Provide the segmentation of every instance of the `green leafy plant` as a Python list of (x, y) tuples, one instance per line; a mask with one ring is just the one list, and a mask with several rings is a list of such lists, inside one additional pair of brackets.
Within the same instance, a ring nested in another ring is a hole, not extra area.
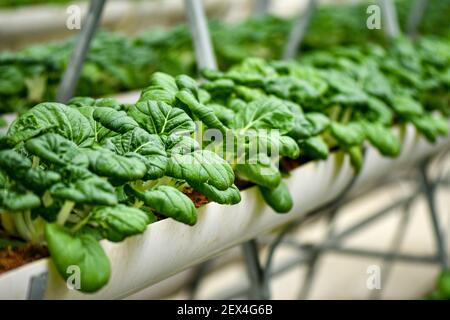
[(67, 105), (50, 103), (39, 104), (18, 118), (10, 127), (0, 151), (0, 202), (2, 225), (9, 234), (18, 236), (34, 244), (46, 243), (53, 261), (63, 277), (68, 278), (67, 268), (74, 264), (81, 269), (81, 291), (94, 292), (107, 283), (110, 273), (109, 261), (98, 241), (102, 239), (118, 242), (145, 231), (147, 225), (156, 221), (156, 215), (168, 217), (189, 225), (194, 225), (197, 220), (197, 211), (191, 199), (181, 191), (188, 187), (198, 188), (220, 198), (222, 203), (235, 203), (240, 201), (239, 193), (234, 185), (234, 174), (229, 164), (212, 152), (200, 149), (196, 141), (189, 136), (194, 130), (194, 122), (182, 109), (173, 107), (161, 101), (149, 100), (140, 102), (124, 109), (120, 105), (86, 99), (75, 99)]
[[(96, 34), (93, 41), (76, 90), (76, 95), (96, 97), (127, 90), (140, 89), (147, 86), (150, 75), (157, 70), (174, 75), (185, 73), (192, 76), (196, 74), (195, 60), (190, 32), (186, 25), (180, 25), (169, 29), (152, 28), (134, 37), (130, 38), (118, 33), (104, 31)], [(65, 41), (34, 45), (16, 52), (0, 52), (0, 114), (14, 112), (23, 112), (37, 103), (54, 100), (58, 86), (73, 50), (74, 38)], [(237, 24), (228, 24), (217, 21), (211, 22), (209, 26), (218, 62), (222, 70), (226, 69), (250, 56), (268, 59), (279, 59), (294, 21), (273, 16), (257, 16)], [(378, 30), (366, 29), (367, 3), (341, 6), (319, 6), (302, 46), (303, 51), (332, 48), (339, 45), (363, 44), (369, 41), (384, 43), (384, 34)], [(448, 35), (450, 0), (430, 1), (421, 25), (420, 34)], [(396, 5), (401, 25), (405, 24), (412, 0), (397, 0)], [(0, 6), (28, 4), (31, 0), (0, 0)], [(374, 90), (378, 88), (379, 81), (371, 77)], [(432, 44), (427, 51), (433, 53), (434, 49)], [(48, 0), (54, 3), (68, 0)]]
[[(74, 98), (67, 105), (47, 102), (39, 104), (22, 114), (13, 122), (5, 136), (0, 136), (0, 215), (2, 228), (9, 238), (19, 238), (36, 245), (47, 245), (53, 262), (63, 277), (68, 278), (67, 269), (76, 264), (82, 271), (81, 290), (87, 292), (99, 290), (107, 283), (111, 270), (108, 259), (100, 244), (101, 240), (119, 242), (145, 231), (146, 227), (161, 218), (168, 218), (193, 226), (199, 218), (194, 203), (187, 195), (194, 189), (210, 201), (232, 205), (241, 201), (239, 185), (256, 185), (266, 203), (279, 213), (289, 212), (294, 204), (287, 184), (282, 179), (290, 173), (282, 164), (288, 158), (300, 164), (306, 161), (326, 159), (330, 153), (347, 153), (357, 174), (364, 166), (364, 149), (369, 143), (383, 156), (396, 157), (401, 151), (401, 135), (393, 129), (412, 124), (430, 143), (448, 133), (448, 71), (450, 60), (447, 40), (421, 39), (415, 45), (400, 37), (389, 50), (378, 46), (342, 47), (307, 54), (298, 61), (268, 61), (258, 58), (250, 58), (226, 71), (204, 70), (205, 81), (199, 82), (186, 75), (173, 76), (160, 72), (154, 73), (136, 104), (121, 105), (112, 99)], [(8, 71), (14, 81), (18, 80), (13, 71)], [(439, 48), (434, 55), (430, 53), (431, 48)]]

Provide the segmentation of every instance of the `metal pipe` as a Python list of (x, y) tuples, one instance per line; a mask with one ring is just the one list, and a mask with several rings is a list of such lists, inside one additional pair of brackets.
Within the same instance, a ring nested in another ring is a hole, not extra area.
[(267, 15), (267, 14), (269, 10), (271, 0), (254, 0), (254, 6), (253, 15), (256, 16), (262, 16)]
[[(411, 203), (407, 203), (403, 208), (403, 211), (395, 234), (388, 255), (384, 257), (382, 264), (381, 283), (384, 284), (387, 282), (391, 274), (392, 267), (397, 255), (405, 235), (410, 219), (410, 215)], [(372, 290), (369, 298), (372, 300), (380, 300), (385, 284), (378, 290)]]
[(395, 5), (392, 0), (380, 0), (379, 2), (381, 7), (384, 30), (387, 37), (391, 39), (398, 37), (400, 33), (400, 30)]
[(325, 249), (334, 252), (351, 255), (363, 256), (375, 258), (383, 258), (396, 260), (405, 262), (424, 263), (428, 263), (433, 264), (439, 261), (435, 255), (422, 255), (424, 256), (405, 254), (401, 254), (389, 252), (386, 252), (378, 250), (372, 250), (355, 248), (332, 246), (330, 246)]
[(217, 69), (217, 65), (208, 28), (207, 22), (202, 2), (201, 0), (185, 0), (187, 14), (187, 18), (189, 26), (193, 39), (197, 66), (199, 70), (206, 69)]
[(91, 0), (89, 10), (85, 19), (85, 23), (80, 32), (73, 51), (70, 62), (64, 74), (57, 92), (56, 100), (62, 103), (66, 103), (73, 95), (78, 82), (79, 78), (92, 38), (96, 31), (104, 6), (106, 0)]
[[(307, 270), (304, 277), (304, 283), (300, 290), (298, 297), (299, 300), (305, 300), (307, 299), (312, 288), (313, 283), (315, 279), (316, 274), (317, 266), (320, 260), (320, 258), (324, 251), (320, 247), (314, 248), (311, 253), (311, 257), (307, 265)], [(328, 217), (328, 228), (326, 238), (330, 238), (334, 234), (335, 228), (335, 219), (339, 210), (342, 206), (336, 206), (330, 213)]]
[(442, 269), (448, 269), (449, 267), (448, 257), (446, 249), (446, 245), (443, 233), (441, 229), (441, 223), (437, 211), (435, 199), (435, 189), (429, 179), (427, 171), (428, 163), (428, 159), (421, 164), (419, 169), (425, 194), (431, 217), (432, 225), (436, 243), (437, 248), (437, 252)]
[(363, 219), (352, 226), (348, 228), (344, 231), (336, 235), (331, 237), (323, 243), (326, 245), (336, 243), (346, 237), (367, 226), (381, 218), (395, 209), (404, 206), (409, 203), (415, 200), (417, 196), (417, 194), (415, 191), (412, 196), (407, 197), (399, 201), (398, 201), (374, 214), (367, 218)]
[(292, 59), (296, 56), (299, 49), (309, 26), (314, 12), (316, 7), (316, 3), (315, 0), (309, 0), (306, 8), (304, 14), (299, 17), (296, 22), (292, 29), (285, 47), (283, 54), (283, 59)]
[(270, 293), (269, 286), (267, 281), (265, 281), (264, 272), (260, 264), (259, 253), (258, 246), (256, 240), (250, 240), (245, 243), (242, 246), (248, 278), (250, 281), (249, 299), (267, 300), (270, 299)]
[(406, 25), (406, 30), (408, 35), (413, 39), (417, 36), (419, 26), (422, 20), (426, 10), (428, 6), (428, 0), (415, 0), (414, 4), (409, 13)]

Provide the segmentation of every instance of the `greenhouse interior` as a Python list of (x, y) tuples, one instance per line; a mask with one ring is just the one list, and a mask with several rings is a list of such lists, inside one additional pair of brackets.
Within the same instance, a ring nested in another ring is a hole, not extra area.
[[(185, 301), (208, 300), (291, 300), (450, 300), (450, 0), (74, 0), (0, 0), (0, 300), (166, 300)], [(244, 312), (270, 315), (269, 302)]]

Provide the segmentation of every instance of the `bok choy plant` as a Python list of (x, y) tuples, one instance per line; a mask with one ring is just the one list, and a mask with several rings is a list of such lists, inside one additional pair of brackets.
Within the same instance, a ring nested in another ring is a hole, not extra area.
[(63, 278), (68, 278), (68, 267), (75, 265), (81, 269), (81, 291), (88, 292), (99, 290), (108, 282), (111, 270), (109, 261), (100, 244), (101, 239), (119, 242), (131, 236), (143, 233), (148, 225), (164, 217), (192, 226), (198, 219), (195, 204), (189, 196), (192, 189), (210, 201), (232, 205), (242, 200), (238, 186), (257, 185), (262, 197), (276, 212), (285, 213), (291, 210), (293, 201), (283, 177), (290, 174), (282, 164), (290, 158), (300, 164), (305, 161), (326, 159), (331, 152), (347, 153), (357, 174), (364, 165), (363, 149), (370, 143), (383, 156), (394, 157), (400, 153), (404, 126), (411, 123), (430, 143), (448, 134), (450, 43), (445, 40), (425, 38), (414, 44), (400, 37), (389, 50), (375, 45), (337, 47), (331, 50), (308, 53), (298, 61), (268, 61), (252, 57), (225, 71), (203, 70), (205, 81), (197, 81), (186, 75), (174, 76), (159, 72), (153, 73), (148, 87), (143, 90), (138, 101), (133, 104), (120, 104), (113, 99), (73, 98), (67, 105), (48, 102), (39, 104), (22, 114), (11, 125), (6, 135), (0, 137), (0, 211), (2, 235), (48, 247), (52, 260)]
[[(326, 52), (319, 51), (308, 54), (299, 61), (277, 61), (269, 62), (256, 58), (249, 58), (225, 72), (204, 70), (203, 75), (211, 81), (203, 86), (211, 89), (213, 107), (227, 119), (234, 119), (235, 115), (250, 104), (261, 99), (280, 99), (290, 110), (294, 117), (293, 126), (287, 135), (297, 141), (302, 155), (314, 159), (326, 159), (330, 149), (338, 149), (348, 153), (357, 173), (362, 167), (362, 149), (364, 141), (369, 141), (382, 155), (394, 157), (400, 153), (400, 137), (392, 132), (392, 126), (410, 123), (431, 142), (436, 141), (437, 137), (448, 134), (447, 116), (449, 111), (447, 68), (450, 63), (448, 42), (428, 39), (422, 39), (416, 47), (407, 39), (400, 38), (395, 41), (392, 49), (388, 50), (378, 46), (337, 48)], [(440, 48), (434, 57), (425, 48)]]
[(233, 184), (235, 175), (229, 164), (211, 151), (201, 149), (189, 135), (194, 131), (194, 122), (182, 109), (173, 107), (162, 101), (148, 100), (126, 107), (107, 101), (93, 101), (89, 99), (75, 99), (67, 105), (52, 103), (42, 103), (20, 116), (11, 126), (6, 136), (1, 138), (0, 165), (0, 202), (2, 226), (11, 236), (18, 236), (34, 244), (46, 243), (53, 261), (63, 277), (68, 277), (67, 268), (75, 264), (81, 271), (81, 291), (94, 292), (107, 283), (110, 273), (110, 265), (107, 257), (99, 243), (101, 239), (118, 242), (130, 236), (144, 232), (147, 225), (157, 220), (155, 214), (171, 218), (189, 225), (194, 225), (197, 220), (197, 212), (193, 202), (182, 191), (188, 185), (198, 185), (226, 198), (224, 202), (235, 203), (240, 200), (240, 196)]

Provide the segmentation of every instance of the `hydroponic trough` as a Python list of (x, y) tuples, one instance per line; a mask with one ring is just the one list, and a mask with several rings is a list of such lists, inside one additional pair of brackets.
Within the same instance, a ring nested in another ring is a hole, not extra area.
[[(278, 214), (265, 204), (255, 187), (242, 192), (242, 201), (233, 207), (211, 203), (200, 209), (198, 223), (192, 227), (167, 219), (151, 224), (144, 234), (130, 238), (124, 242), (117, 244), (106, 241), (102, 243), (110, 259), (112, 266), (112, 275), (108, 285), (97, 293), (88, 295), (69, 289), (54, 268), (49, 259), (43, 259), (6, 273), (0, 276), (0, 299), (26, 299), (28, 295), (30, 279), (47, 271), (49, 272), (48, 286), (45, 292), (45, 299), (86, 299), (90, 298), (107, 299), (123, 298), (142, 289), (157, 283), (183, 270), (217, 255), (227, 249), (290, 221), (294, 220), (337, 197), (349, 184), (353, 176), (353, 171), (349, 163), (349, 158), (334, 154), (326, 161), (312, 162), (295, 169), (286, 181), (294, 199), (294, 207), (289, 214)], [(417, 163), (417, 161), (450, 145), (450, 137), (442, 138), (435, 144), (430, 144), (417, 134), (413, 126), (407, 126), (403, 133), (403, 149), (399, 158), (391, 159), (382, 157), (375, 149), (368, 146), (364, 168), (357, 179), (353, 189), (360, 190), (381, 177), (400, 168)]]

